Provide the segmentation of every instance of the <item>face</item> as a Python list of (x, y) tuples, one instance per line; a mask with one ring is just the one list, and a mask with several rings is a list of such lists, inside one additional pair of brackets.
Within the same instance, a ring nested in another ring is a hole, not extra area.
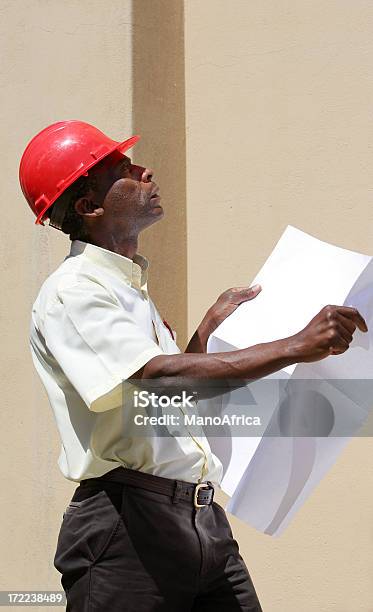
[(97, 217), (106, 227), (130, 234), (138, 233), (163, 217), (163, 209), (160, 204), (159, 188), (153, 180), (153, 170), (132, 164), (131, 159), (119, 152), (115, 152), (103, 160), (90, 175), (94, 181), (95, 189), (91, 196), (96, 208), (101, 213)]

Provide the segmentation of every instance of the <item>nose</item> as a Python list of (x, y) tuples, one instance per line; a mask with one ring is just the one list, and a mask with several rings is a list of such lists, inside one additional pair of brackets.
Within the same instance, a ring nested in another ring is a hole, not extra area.
[(132, 164), (131, 167), (131, 171), (132, 177), (136, 180), (143, 182), (150, 182), (154, 173), (154, 170), (150, 168), (146, 168), (136, 165)]
[(154, 173), (153, 169), (149, 168), (145, 168), (142, 174), (141, 179), (142, 182), (148, 182), (152, 180), (152, 177)]

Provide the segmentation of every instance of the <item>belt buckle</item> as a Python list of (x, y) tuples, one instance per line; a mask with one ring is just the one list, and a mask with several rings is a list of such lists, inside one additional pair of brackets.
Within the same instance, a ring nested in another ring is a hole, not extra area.
[(205, 483), (200, 483), (196, 485), (194, 492), (194, 507), (196, 508), (200, 508), (208, 505), (207, 503), (203, 504), (199, 504), (198, 501), (198, 494), (201, 489), (204, 488), (209, 490), (210, 488), (209, 484)]

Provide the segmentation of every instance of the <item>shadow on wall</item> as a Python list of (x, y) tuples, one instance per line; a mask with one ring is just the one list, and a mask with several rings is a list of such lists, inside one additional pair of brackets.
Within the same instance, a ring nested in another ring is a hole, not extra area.
[(155, 180), (160, 187), (165, 214), (164, 219), (143, 233), (139, 249), (150, 259), (149, 287), (151, 295), (161, 314), (177, 332), (177, 340), (181, 349), (186, 344), (187, 322), (187, 255), (186, 232), (186, 178), (184, 56), (184, 17), (182, 0), (155, 0), (151, 3), (146, 0), (136, 0), (132, 4), (133, 132), (143, 137), (132, 153), (139, 164), (154, 168)]

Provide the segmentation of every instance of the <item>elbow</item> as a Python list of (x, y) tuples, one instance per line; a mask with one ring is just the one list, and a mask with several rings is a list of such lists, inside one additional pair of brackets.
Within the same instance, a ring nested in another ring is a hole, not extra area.
[(154, 391), (158, 394), (167, 395), (172, 395), (180, 389), (180, 382), (178, 374), (175, 370), (175, 364), (173, 359), (176, 355), (161, 355), (153, 358), (145, 365), (141, 374), (141, 379), (140, 386), (142, 386), (149, 391)]
[(144, 379), (151, 379), (158, 378), (170, 375), (170, 356), (166, 355), (160, 355), (153, 358), (144, 366), (141, 378)]

